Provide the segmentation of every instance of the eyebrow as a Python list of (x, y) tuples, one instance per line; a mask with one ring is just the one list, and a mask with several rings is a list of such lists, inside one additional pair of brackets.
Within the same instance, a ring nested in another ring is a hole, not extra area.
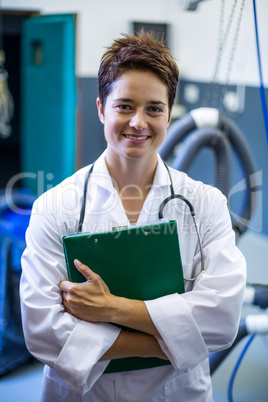
[[(117, 102), (118, 101), (122, 101), (128, 103), (134, 103), (134, 101), (132, 99), (128, 98), (118, 98), (113, 101)], [(147, 104), (160, 105), (168, 106), (165, 104), (167, 103), (165, 103), (161, 101), (155, 101), (151, 100), (153, 101), (148, 101)]]

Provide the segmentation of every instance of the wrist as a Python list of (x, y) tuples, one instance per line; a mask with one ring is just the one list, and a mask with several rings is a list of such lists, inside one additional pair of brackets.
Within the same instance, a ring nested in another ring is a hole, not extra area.
[(126, 308), (127, 310), (128, 299), (119, 296), (111, 295), (113, 294), (110, 295), (108, 311), (109, 317), (109, 322), (116, 324), (123, 325), (125, 325), (124, 320), (124, 316), (127, 315)]
[(140, 309), (144, 302), (137, 300), (129, 299), (122, 297), (115, 296), (111, 295), (113, 296), (110, 301), (110, 318), (113, 323), (139, 330), (139, 327), (135, 328), (130, 324), (136, 323), (141, 320), (140, 313)]
[(110, 322), (139, 331), (152, 335), (156, 337), (161, 338), (161, 336), (152, 321), (149, 314), (145, 303), (141, 300), (129, 299), (122, 297), (118, 297), (114, 296), (110, 305), (111, 306), (110, 315)]

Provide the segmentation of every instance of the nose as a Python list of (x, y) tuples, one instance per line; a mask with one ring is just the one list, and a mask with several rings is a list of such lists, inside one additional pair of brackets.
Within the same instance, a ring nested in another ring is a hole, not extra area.
[(137, 110), (132, 116), (129, 124), (130, 126), (130, 127), (134, 128), (139, 131), (140, 131), (146, 128), (147, 126), (147, 122), (146, 115), (141, 110)]

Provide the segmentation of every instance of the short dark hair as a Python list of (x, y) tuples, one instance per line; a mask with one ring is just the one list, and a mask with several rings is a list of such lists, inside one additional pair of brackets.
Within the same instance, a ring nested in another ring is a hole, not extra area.
[(131, 33), (122, 35), (122, 37), (115, 40), (107, 49), (103, 55), (101, 61), (98, 74), (99, 90), (99, 96), (100, 102), (104, 108), (107, 97), (112, 90), (112, 85), (125, 71), (132, 70), (150, 71), (157, 75), (160, 80), (166, 85), (168, 93), (168, 105), (170, 110), (174, 103), (179, 75), (178, 67), (175, 61), (171, 55), (170, 51), (163, 39), (159, 40), (156, 34), (141, 30), (137, 36)]

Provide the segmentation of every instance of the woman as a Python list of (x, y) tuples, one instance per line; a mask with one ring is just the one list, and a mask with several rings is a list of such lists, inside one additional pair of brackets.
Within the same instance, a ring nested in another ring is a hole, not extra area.
[[(237, 332), (245, 282), (245, 260), (236, 247), (225, 197), (217, 189), (192, 180), (185, 174), (166, 167), (157, 152), (165, 137), (173, 106), (178, 78), (178, 69), (166, 46), (154, 39), (153, 35), (142, 32), (137, 36), (127, 35), (115, 41), (104, 54), (99, 71), (99, 94), (97, 105), (99, 117), (104, 126), (107, 149), (95, 163), (89, 178), (83, 231), (96, 232), (110, 230), (114, 227), (157, 223), (159, 206), (164, 199), (170, 195), (170, 172), (175, 191), (190, 200), (194, 206), (200, 232), (205, 272), (201, 273), (201, 255), (197, 237), (188, 208), (183, 202), (173, 201), (165, 210), (165, 218), (178, 220), (182, 264), (185, 278), (198, 278), (193, 281), (185, 281), (185, 293), (168, 295), (150, 301), (123, 299), (112, 294), (101, 278), (82, 262), (76, 261), (76, 267), (85, 276), (85, 283), (77, 284), (68, 281), (61, 237), (77, 231), (84, 184), (89, 167), (85, 167), (40, 197), (35, 204), (27, 234), (27, 246), (22, 259), (23, 273), (21, 281), (22, 313), (26, 343), (32, 354), (45, 363), (42, 401), (49, 401), (177, 401), (213, 401), (208, 361), (208, 354), (231, 346)], [(171, 361), (170, 365), (120, 373), (103, 374), (110, 360), (132, 356), (153, 357)], [(114, 324), (119, 324), (134, 330), (120, 329)]]

